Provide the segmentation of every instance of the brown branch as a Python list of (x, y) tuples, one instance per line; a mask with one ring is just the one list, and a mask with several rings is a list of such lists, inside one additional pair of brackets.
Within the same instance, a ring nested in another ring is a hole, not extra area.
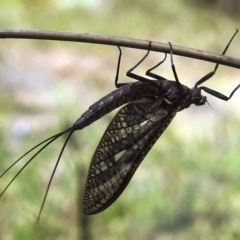
[[(144, 40), (131, 38), (127, 38), (112, 36), (94, 34), (86, 33), (68, 32), (62, 31), (38, 30), (27, 30), (19, 29), (21, 30), (13, 29), (0, 29), (0, 38), (7, 38), (30, 39), (53, 40), (63, 41), (82, 42), (110, 45), (126, 47), (140, 49), (148, 50), (149, 40)], [(173, 54), (207, 61), (236, 68), (240, 68), (240, 59), (230, 57), (211, 53), (211, 52), (204, 51), (173, 45)], [(168, 43), (152, 42), (151, 49), (153, 51), (169, 53), (170, 49)]]

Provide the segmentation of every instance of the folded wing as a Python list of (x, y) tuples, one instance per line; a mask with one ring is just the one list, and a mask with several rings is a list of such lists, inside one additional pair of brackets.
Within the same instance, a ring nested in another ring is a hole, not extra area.
[(167, 107), (162, 107), (162, 99), (143, 98), (129, 103), (120, 109), (109, 125), (104, 134), (93, 156), (89, 169), (86, 185), (83, 207), (83, 212), (86, 214), (94, 214), (102, 211), (112, 204), (120, 195), (126, 187), (138, 167), (148, 152), (161, 134), (166, 128), (176, 114), (176, 112)]

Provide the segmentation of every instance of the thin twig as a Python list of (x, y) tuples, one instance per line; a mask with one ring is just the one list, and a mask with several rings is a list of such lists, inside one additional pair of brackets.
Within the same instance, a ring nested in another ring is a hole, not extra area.
[[(144, 40), (131, 38), (126, 38), (114, 36), (102, 35), (86, 33), (69, 32), (61, 31), (40, 30), (8, 29), (0, 29), (0, 38), (9, 38), (28, 39), (55, 40), (62, 41), (83, 42), (101, 44), (119, 46), (139, 49), (143, 49), (148, 50), (149, 42), (148, 40)], [(171, 45), (173, 46), (173, 54), (206, 61), (228, 66), (236, 68), (240, 68), (240, 59), (230, 57), (211, 53), (212, 52), (203, 51), (190, 48), (183, 47), (175, 45)], [(168, 43), (155, 42), (153, 41), (151, 45), (151, 50), (159, 52), (169, 53), (170, 48)]]

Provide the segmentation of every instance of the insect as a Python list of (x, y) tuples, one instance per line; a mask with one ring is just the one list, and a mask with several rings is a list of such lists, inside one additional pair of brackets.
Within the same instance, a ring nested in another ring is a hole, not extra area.
[[(0, 194), (0, 198), (10, 185), (28, 164), (45, 148), (62, 135), (68, 133), (68, 135), (62, 147), (51, 176), (48, 184), (38, 217), (39, 220), (52, 180), (60, 160), (68, 141), (74, 132), (82, 129), (99, 119), (116, 108), (124, 105), (118, 112), (107, 128), (92, 158), (89, 169), (86, 183), (83, 204), (83, 212), (86, 214), (95, 214), (104, 210), (108, 207), (119, 197), (126, 187), (140, 164), (146, 155), (160, 136), (164, 131), (178, 112), (188, 107), (192, 104), (199, 106), (203, 105), (207, 102), (207, 98), (201, 94), (201, 89), (215, 97), (225, 101), (229, 100), (240, 86), (240, 84), (234, 89), (228, 97), (212, 89), (199, 85), (205, 82), (213, 76), (218, 69), (219, 63), (216, 64), (214, 70), (202, 77), (191, 89), (181, 84), (178, 78), (176, 70), (173, 61), (173, 50), (170, 42), (170, 52), (171, 66), (175, 81), (168, 80), (163, 77), (151, 72), (166, 60), (167, 53), (162, 61), (147, 71), (146, 74), (156, 80), (151, 80), (145, 77), (134, 74), (133, 70), (141, 64), (148, 55), (151, 49), (151, 42), (149, 42), (149, 49), (143, 58), (135, 65), (127, 71), (127, 76), (138, 81), (131, 83), (118, 83), (118, 78), (122, 53), (120, 46), (115, 83), (117, 89), (104, 97), (89, 107), (71, 127), (46, 139), (35, 146), (28, 151), (18, 159), (6, 170), (2, 173), (0, 177), (4, 175), (19, 161), (35, 149), (40, 148), (25, 164), (14, 177)], [(223, 51), (222, 55), (224, 55), (238, 31), (236, 31)]]

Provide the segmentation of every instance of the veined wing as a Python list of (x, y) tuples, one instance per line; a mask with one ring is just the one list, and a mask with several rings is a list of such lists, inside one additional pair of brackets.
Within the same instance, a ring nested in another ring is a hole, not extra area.
[(153, 145), (171, 121), (176, 114), (177, 111), (170, 110), (171, 108), (166, 106), (162, 107), (162, 99), (151, 99), (145, 98), (130, 102), (119, 111), (109, 125), (104, 134), (93, 156), (89, 169), (86, 185), (83, 207), (83, 212), (86, 214), (94, 214), (103, 211), (117, 199), (126, 187), (139, 165)]

